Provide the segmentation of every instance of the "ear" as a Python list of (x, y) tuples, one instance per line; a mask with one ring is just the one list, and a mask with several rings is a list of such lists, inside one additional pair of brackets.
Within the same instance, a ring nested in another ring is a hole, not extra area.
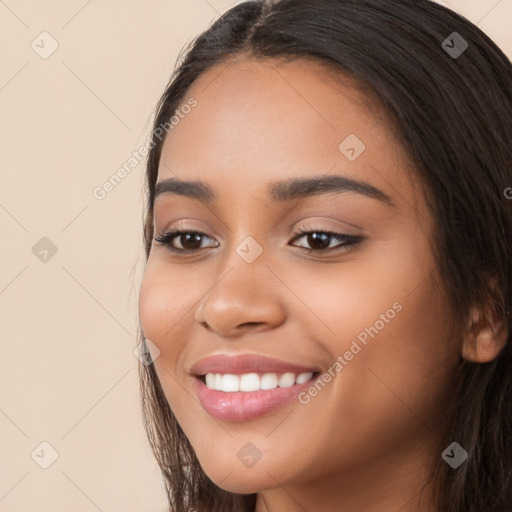
[(487, 309), (486, 310), (475, 306), (471, 310), (468, 328), (469, 333), (463, 342), (462, 351), (462, 357), (467, 360), (478, 363), (486, 363), (494, 360), (505, 346), (508, 338), (508, 330), (504, 322), (498, 318), (494, 311)]

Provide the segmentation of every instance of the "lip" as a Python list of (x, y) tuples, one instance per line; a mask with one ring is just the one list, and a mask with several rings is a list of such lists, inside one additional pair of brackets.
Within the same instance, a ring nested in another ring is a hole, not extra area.
[(195, 390), (204, 409), (212, 416), (220, 420), (230, 422), (238, 422), (247, 421), (261, 416), (277, 409), (290, 402), (319, 378), (313, 375), (312, 379), (304, 383), (285, 388), (277, 388), (270, 390), (261, 390), (249, 392), (226, 392), (209, 389), (203, 381), (197, 378), (195, 383)]
[(199, 360), (193, 365), (190, 371), (190, 374), (197, 377), (210, 373), (216, 373), (240, 375), (246, 373), (300, 373), (311, 372), (313, 373), (322, 371), (318, 367), (308, 366), (255, 354), (243, 354), (231, 356), (224, 354), (214, 354)]
[[(194, 388), (203, 407), (210, 415), (222, 421), (235, 422), (247, 421), (271, 412), (289, 403), (312, 384), (317, 379), (321, 372), (319, 368), (254, 354), (242, 354), (236, 355), (214, 354), (199, 360), (190, 368), (190, 374), (195, 377)], [(246, 373), (293, 373), (298, 374), (308, 372), (313, 373), (313, 377), (307, 382), (287, 387), (247, 392), (226, 392), (209, 389), (202, 378), (206, 373), (217, 373), (239, 375)]]

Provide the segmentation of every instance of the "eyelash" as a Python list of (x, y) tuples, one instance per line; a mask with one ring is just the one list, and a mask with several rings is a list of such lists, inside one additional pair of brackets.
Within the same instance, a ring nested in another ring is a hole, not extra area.
[[(292, 242), (301, 238), (305, 235), (316, 233), (317, 234), (323, 234), (339, 240), (342, 242), (340, 245), (323, 249), (319, 249), (299, 247), (308, 253), (315, 252), (335, 252), (340, 251), (344, 252), (358, 245), (363, 239), (363, 237), (321, 230), (315, 230), (308, 227), (301, 229), (293, 234)], [(177, 254), (188, 254), (195, 253), (205, 248), (189, 249), (179, 249), (172, 246), (172, 242), (181, 235), (186, 234), (197, 235), (209, 238), (206, 234), (198, 231), (190, 230), (181, 230), (177, 228), (172, 228), (167, 231), (153, 238), (155, 241), (165, 246), (168, 251)]]

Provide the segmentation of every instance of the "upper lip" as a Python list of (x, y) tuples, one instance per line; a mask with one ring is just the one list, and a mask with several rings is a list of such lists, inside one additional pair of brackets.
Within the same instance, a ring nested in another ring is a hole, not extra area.
[(252, 354), (242, 354), (233, 356), (229, 356), (224, 354), (214, 354), (201, 359), (192, 366), (190, 373), (196, 376), (204, 375), (208, 373), (212, 373), (233, 374), (237, 375), (254, 372), (271, 373), (303, 373), (310, 372), (314, 373), (320, 371), (316, 368), (264, 356)]

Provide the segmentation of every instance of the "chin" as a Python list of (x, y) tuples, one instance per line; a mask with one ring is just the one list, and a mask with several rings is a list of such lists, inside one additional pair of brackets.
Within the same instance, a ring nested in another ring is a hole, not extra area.
[(203, 466), (203, 470), (211, 481), (220, 488), (228, 492), (239, 494), (250, 494), (259, 492), (276, 486), (276, 482), (265, 470), (262, 466), (258, 471), (255, 467), (239, 469), (232, 466), (227, 468), (223, 466), (222, 468), (217, 467), (211, 468)]

